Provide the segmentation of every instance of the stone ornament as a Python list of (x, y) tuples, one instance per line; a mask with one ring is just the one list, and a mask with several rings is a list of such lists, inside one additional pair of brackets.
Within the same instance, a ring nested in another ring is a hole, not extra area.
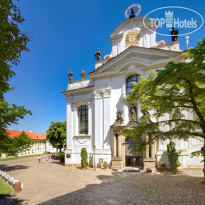
[(135, 105), (133, 104), (131, 104), (130, 108), (129, 112), (130, 110), (130, 114), (131, 120), (129, 121), (136, 121), (137, 119), (137, 109)]
[(80, 74), (82, 80), (86, 79), (85, 78), (85, 71), (83, 69), (82, 72)]
[(98, 90), (93, 92), (93, 93), (95, 97), (95, 99), (104, 98), (109, 98), (111, 93), (111, 90), (109, 89), (105, 89), (103, 90)]
[(104, 97), (109, 98), (111, 93), (111, 90), (110, 89), (106, 89), (105, 91), (104, 89)]
[[(125, 17), (128, 18), (130, 18), (131, 15), (131, 18), (134, 17), (138, 16), (141, 11), (141, 5), (137, 4), (134, 4), (130, 6), (126, 9), (125, 13)], [(134, 12), (134, 8), (133, 10), (134, 6), (137, 10), (138, 8), (138, 11), (135, 15)], [(128, 16), (128, 12), (129, 10), (131, 14), (129, 15)]]
[(69, 79), (69, 83), (72, 83), (73, 81), (73, 71), (72, 73), (71, 69), (69, 69), (69, 72), (67, 72)]
[(81, 83), (76, 83), (68, 84), (68, 90), (81, 88), (84, 87), (89, 87), (94, 86), (94, 81), (90, 79), (86, 79), (80, 82)]
[(187, 50), (188, 50), (189, 42), (190, 35), (189, 37), (188, 35), (185, 37), (186, 39)]
[(124, 111), (122, 110), (118, 110), (116, 113), (116, 119), (113, 125), (111, 126), (114, 128), (115, 128), (115, 130), (113, 130), (115, 134), (119, 134), (120, 130), (117, 129), (116, 128), (122, 126), (123, 122), (124, 122), (123, 115)]
[(97, 91), (93, 92), (93, 93), (96, 99), (101, 98), (101, 94), (100, 91)]
[(172, 27), (171, 31), (170, 29), (172, 41), (177, 41), (179, 30), (176, 30), (175, 27)]
[(122, 116), (124, 112), (122, 111), (124, 110), (118, 110), (116, 114), (116, 122), (118, 122), (122, 123), (124, 121), (123, 116)]
[(139, 31), (137, 30), (131, 30), (131, 32), (130, 30), (126, 36), (125, 42), (127, 47), (132, 46), (136, 46), (139, 41)]
[(89, 143), (89, 139), (85, 138), (80, 139), (82, 138), (76, 138), (75, 137), (74, 142), (76, 146), (83, 145), (87, 145)]
[(96, 53), (95, 52), (95, 57), (96, 61), (102, 60), (101, 59), (101, 53), (99, 49), (98, 49)]

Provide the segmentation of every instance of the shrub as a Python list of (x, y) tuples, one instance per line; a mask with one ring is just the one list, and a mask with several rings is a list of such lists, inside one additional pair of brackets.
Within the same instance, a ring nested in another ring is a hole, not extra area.
[[(167, 153), (169, 161), (170, 164), (173, 170), (180, 166), (179, 159), (179, 153), (177, 152), (176, 151), (174, 143), (171, 139), (168, 145), (167, 143)], [(175, 163), (175, 167), (174, 165)]]
[(109, 166), (107, 162), (105, 161), (104, 160), (103, 167), (106, 168)]
[(160, 166), (162, 168), (167, 168), (166, 163), (164, 162), (162, 162)]
[(82, 148), (81, 151), (81, 168), (87, 168), (88, 164), (88, 154), (86, 148)]
[(205, 180), (203, 180), (202, 179), (201, 184), (205, 184)]
[(58, 156), (60, 161), (61, 162), (65, 161), (65, 153), (62, 152), (61, 154), (60, 152)]

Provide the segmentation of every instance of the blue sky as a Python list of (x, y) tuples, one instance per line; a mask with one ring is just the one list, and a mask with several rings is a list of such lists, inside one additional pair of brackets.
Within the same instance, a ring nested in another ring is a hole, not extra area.
[[(31, 41), (29, 44), (30, 53), (23, 52), (21, 62), (19, 65), (13, 68), (17, 75), (11, 79), (10, 86), (15, 86), (15, 90), (6, 95), (6, 100), (17, 105), (23, 105), (28, 109), (32, 111), (32, 116), (27, 115), (23, 120), (20, 120), (18, 125), (12, 125), (8, 127), (15, 130), (21, 130), (45, 133), (49, 126), (51, 121), (66, 121), (66, 109), (64, 96), (60, 92), (66, 90), (68, 79), (67, 72), (71, 67), (74, 74), (74, 80), (80, 79), (80, 73), (83, 69), (87, 73), (94, 69), (94, 53), (99, 48), (103, 56), (111, 52), (111, 45), (109, 37), (116, 27), (126, 20), (124, 13), (128, 6), (136, 3), (142, 5), (142, 10), (139, 16), (144, 16), (149, 12), (154, 9), (165, 6), (178, 6), (187, 7), (197, 11), (205, 18), (204, 12), (205, 4), (205, 0), (171, 0), (142, 0), (138, 1), (126, 0), (103, 0), (99, 1), (89, 0), (78, 1), (70, 0), (21, 0), (17, 4), (21, 11), (22, 15), (26, 20), (23, 26), (21, 27), (24, 32), (29, 33)], [(205, 27), (203, 26), (200, 30), (190, 35), (190, 46), (195, 47), (198, 40), (205, 38)], [(177, 39), (181, 41), (181, 49), (186, 50), (185, 38), (182, 36)], [(170, 37), (166, 37), (157, 35), (157, 40), (164, 39), (170, 42)]]

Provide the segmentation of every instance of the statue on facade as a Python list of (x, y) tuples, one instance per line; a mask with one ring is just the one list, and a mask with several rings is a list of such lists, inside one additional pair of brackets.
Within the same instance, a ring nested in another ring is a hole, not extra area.
[(117, 111), (116, 116), (116, 121), (124, 121), (122, 116), (123, 112), (124, 111), (121, 110)]
[(175, 27), (172, 27), (171, 33), (172, 39), (172, 41), (177, 41), (179, 30), (176, 30)]
[[(148, 112), (150, 111), (145, 110), (141, 110), (141, 114), (142, 112), (143, 116), (151, 114)], [(150, 123), (154, 123), (153, 122), (150, 118), (149, 121)]]
[(120, 125), (122, 124), (124, 120), (122, 114), (123, 116), (124, 111), (123, 113), (123, 110), (118, 110), (116, 113), (116, 119), (114, 124), (119, 126)]
[(69, 72), (67, 72), (69, 79), (69, 83), (72, 83), (73, 81), (73, 71), (72, 73), (71, 69), (69, 69)]
[(131, 104), (130, 109), (130, 114), (131, 120), (129, 121), (136, 121), (137, 119), (137, 109), (135, 105), (136, 104)]
[(131, 14), (130, 12), (129, 19), (135, 17), (135, 13), (133, 7), (130, 9)]
[(96, 61), (102, 60), (101, 59), (101, 53), (99, 49), (98, 49), (96, 53), (95, 52), (95, 57)]
[(82, 72), (80, 74), (82, 80), (86, 79), (85, 78), (85, 71), (83, 69)]
[(145, 110), (141, 110), (141, 112), (143, 115), (144, 116), (149, 114), (149, 112)]

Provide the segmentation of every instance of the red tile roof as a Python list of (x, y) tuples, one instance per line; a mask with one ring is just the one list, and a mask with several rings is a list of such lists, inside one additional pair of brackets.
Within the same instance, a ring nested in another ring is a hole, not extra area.
[[(34, 140), (46, 140), (46, 138), (47, 134), (40, 134), (32, 132), (28, 132), (26, 131), (24, 132), (28, 135), (27, 136)], [(21, 131), (6, 129), (6, 131), (8, 134), (8, 136), (12, 138), (17, 137), (23, 132)]]

